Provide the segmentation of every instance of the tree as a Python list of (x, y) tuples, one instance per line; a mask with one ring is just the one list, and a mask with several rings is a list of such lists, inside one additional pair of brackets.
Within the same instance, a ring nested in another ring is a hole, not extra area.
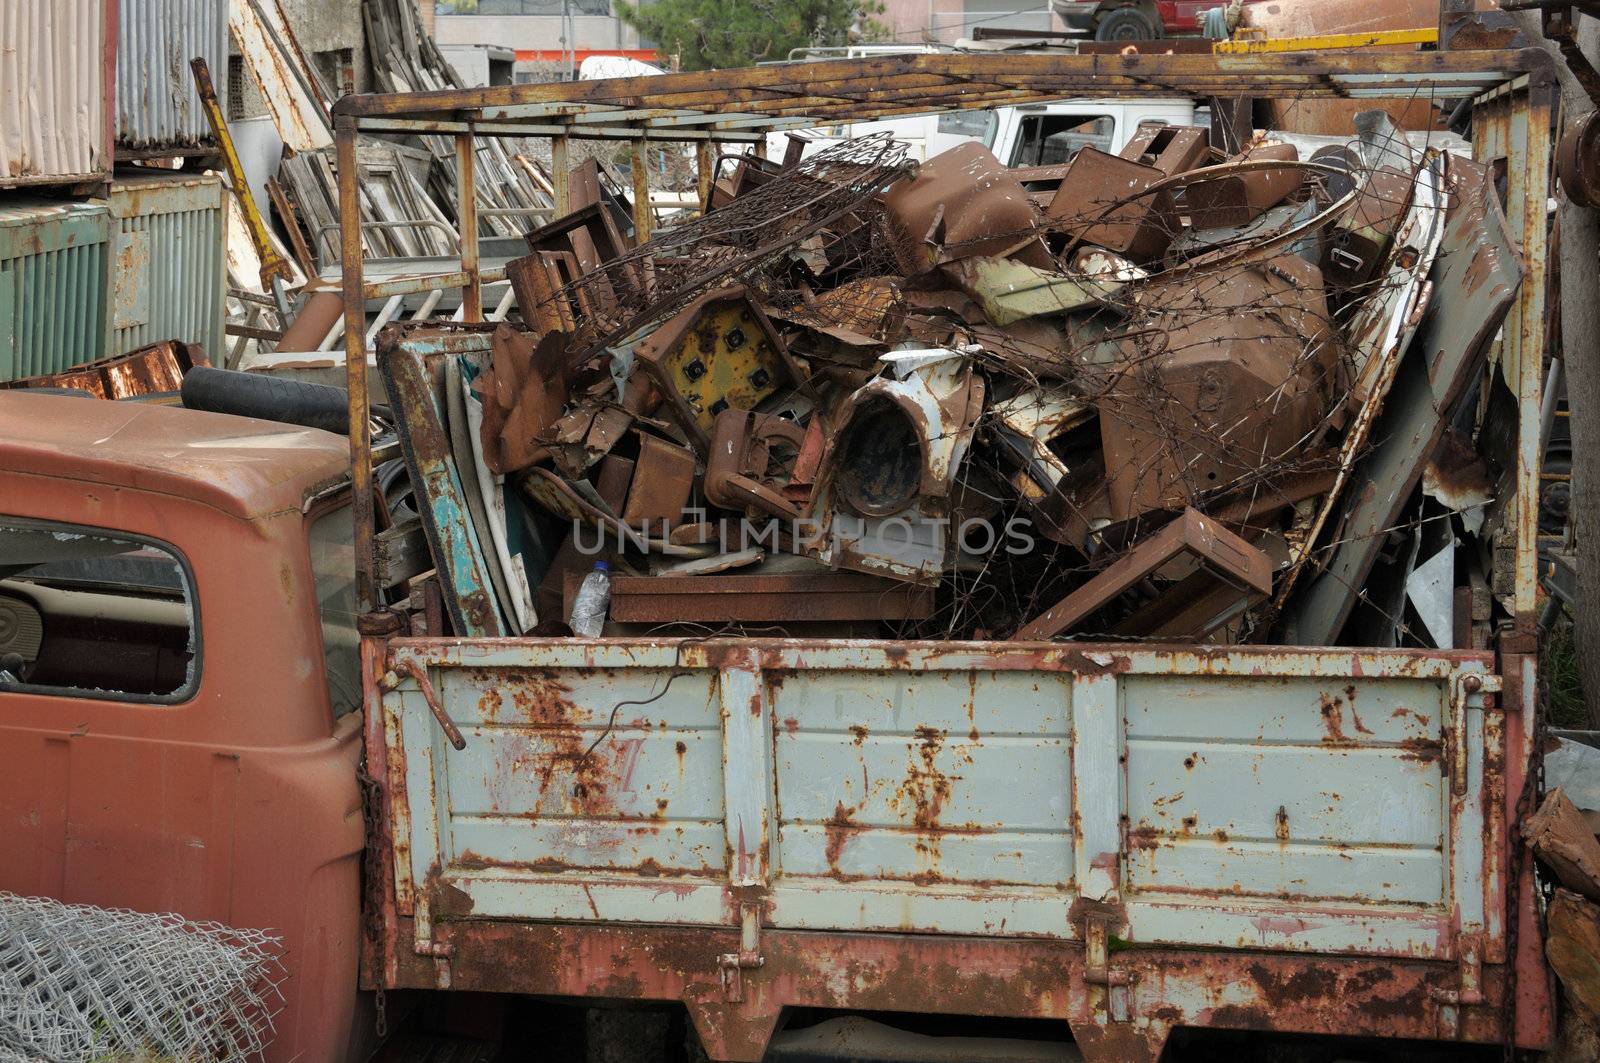
[(682, 69), (693, 70), (744, 66), (761, 61), (787, 59), (792, 49), (811, 46), (840, 46), (883, 37), (888, 28), (872, 17), (885, 11), (881, 0), (662, 0), (638, 4), (617, 0), (615, 7), (620, 18), (655, 43), (662, 55), (677, 54)]

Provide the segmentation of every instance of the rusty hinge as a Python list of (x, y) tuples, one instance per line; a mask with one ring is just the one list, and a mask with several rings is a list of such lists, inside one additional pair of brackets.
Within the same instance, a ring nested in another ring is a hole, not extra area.
[(1114, 917), (1110, 912), (1092, 911), (1085, 914), (1084, 921), (1085, 962), (1084, 977), (1086, 984), (1103, 988), (1102, 1000), (1112, 1022), (1125, 1022), (1130, 1021), (1129, 988), (1137, 978), (1136, 973), (1123, 969), (1113, 969), (1110, 963), (1110, 928)]
[(1462, 938), (1458, 963), (1459, 975), (1458, 984), (1455, 988), (1438, 986), (1430, 988), (1430, 997), (1439, 1004), (1438, 1013), (1439, 1037), (1446, 1039), (1458, 1039), (1463, 1027), (1461, 1009), (1468, 1006), (1483, 1005), (1486, 1001), (1482, 980), (1482, 960), (1481, 945), (1476, 938)]
[(1469, 743), (1467, 729), (1467, 702), (1472, 696), (1500, 691), (1501, 687), (1500, 677), (1473, 672), (1453, 674), (1450, 681), (1449, 732), (1447, 736), (1450, 786), (1453, 796), (1460, 797), (1466, 794), (1468, 786)]
[(738, 1004), (744, 1000), (743, 971), (759, 968), (765, 964), (759, 949), (759, 936), (761, 908), (759, 903), (743, 902), (740, 906), (740, 943), (738, 952), (718, 955), (718, 965), (725, 1001)]
[(435, 987), (442, 990), (450, 989), (452, 982), (451, 960), (455, 951), (453, 944), (434, 941), (431, 907), (425, 898), (419, 897), (415, 906), (413, 951), (417, 956), (431, 958), (435, 961)]

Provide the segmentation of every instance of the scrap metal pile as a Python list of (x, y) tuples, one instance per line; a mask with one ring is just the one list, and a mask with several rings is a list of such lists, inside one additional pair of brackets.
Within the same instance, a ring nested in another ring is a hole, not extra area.
[[(434, 449), (478, 468), (455, 481), (475, 501), (477, 543), (455, 543), (432, 503), (420, 504), (447, 602), (473, 600), (453, 624), (491, 633), (560, 632), (582, 578), (603, 558), (611, 568), (610, 632), (677, 626), (918, 638), (1135, 637), (1201, 641), (1466, 645), (1493, 605), (1472, 595), (1492, 562), (1501, 453), (1473, 436), (1474, 412), (1501, 399), (1483, 364), (1523, 276), (1488, 170), (1457, 154), (1416, 148), (1382, 111), (1362, 114), (1355, 138), (1305, 157), (1267, 132), (1230, 158), (1211, 149), (1204, 128), (1145, 125), (1119, 155), (1063, 142), (1060, 164), (1013, 170), (972, 142), (913, 166), (887, 134), (776, 162), (747, 155), (715, 185), (706, 213), (629, 247), (611, 210), (596, 202), (528, 235), (529, 254), (507, 267), (523, 321), (495, 327), (486, 355), (462, 356), (430, 413), (446, 430)], [(415, 386), (429, 378), (405, 353), (424, 326), (399, 326), (380, 336), (379, 351), (415, 484), (431, 482)], [(457, 585), (461, 550), (488, 573), (471, 587)]]

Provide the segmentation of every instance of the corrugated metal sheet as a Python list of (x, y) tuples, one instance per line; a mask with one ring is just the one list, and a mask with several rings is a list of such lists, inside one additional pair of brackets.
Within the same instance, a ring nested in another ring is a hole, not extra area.
[(223, 352), (225, 312), (225, 232), (224, 195), (221, 177), (185, 175), (119, 178), (112, 183), (110, 203), (116, 229), (112, 265), (111, 298), (112, 313), (110, 353), (120, 353), (158, 341), (173, 339), (200, 346), (214, 359)]
[(100, 358), (104, 354), (107, 315), (106, 283), (111, 227), (110, 212), (102, 205), (29, 203), (0, 210), (0, 378), (11, 379), (53, 373)]
[(101, 176), (107, 171), (106, 114), (106, 0), (0, 0), (0, 186), (80, 180)]
[(193, 147), (211, 139), (210, 127), (194, 85), (189, 61), (203, 56), (214, 74), (226, 114), (227, 68), (227, 0), (120, 0), (116, 88), (117, 148), (145, 152), (156, 148)]

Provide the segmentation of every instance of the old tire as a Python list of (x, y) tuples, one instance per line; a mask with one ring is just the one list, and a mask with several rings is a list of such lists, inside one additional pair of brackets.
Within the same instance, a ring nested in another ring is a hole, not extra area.
[(1158, 39), (1161, 35), (1159, 27), (1147, 13), (1137, 8), (1125, 7), (1108, 12), (1100, 19), (1096, 27), (1095, 36), (1098, 41), (1134, 41)]

